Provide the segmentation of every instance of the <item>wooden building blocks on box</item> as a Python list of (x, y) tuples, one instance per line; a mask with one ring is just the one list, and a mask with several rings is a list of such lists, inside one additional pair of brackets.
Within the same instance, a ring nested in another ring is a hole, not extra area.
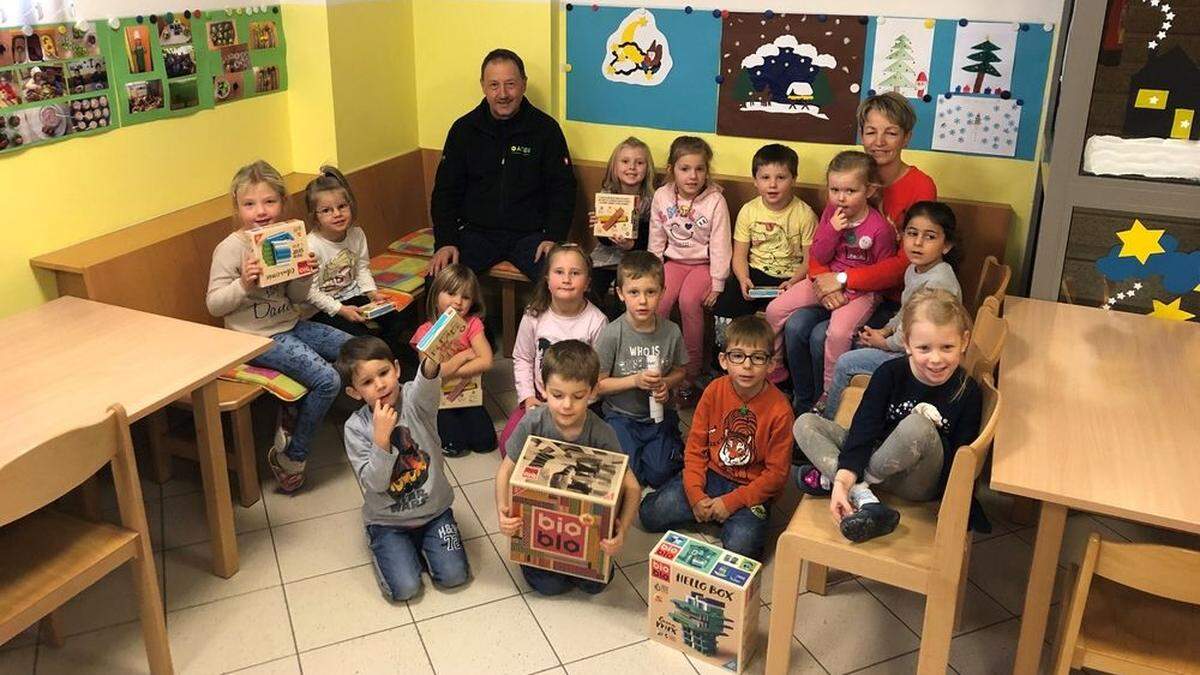
[(293, 220), (254, 229), (247, 231), (254, 254), (263, 268), (259, 278), (259, 284), (263, 287), (271, 286), (314, 273), (316, 269), (308, 254), (306, 229), (302, 220)]
[(594, 229), (595, 236), (612, 237), (621, 237), (627, 239), (634, 239), (637, 235), (637, 229), (633, 217), (636, 206), (636, 195), (596, 193), (594, 206), (596, 218)]
[(444, 362), (456, 354), (459, 350), (458, 341), (466, 330), (466, 323), (452, 307), (446, 309), (437, 319), (416, 345), (417, 351), (439, 364)]
[(733, 672), (741, 672), (753, 654), (757, 641), (757, 628), (760, 600), (759, 588), (761, 563), (700, 540), (669, 530), (651, 552), (649, 564), (649, 589), (648, 630), (651, 638)]
[(510, 559), (514, 562), (591, 580), (608, 581), (612, 570), (612, 560), (600, 547), (600, 541), (612, 536), (619, 506), (620, 491), (628, 459), (623, 453), (610, 452), (530, 435), (525, 444), (510, 479), (512, 515), (522, 519), (522, 536), (511, 540)]

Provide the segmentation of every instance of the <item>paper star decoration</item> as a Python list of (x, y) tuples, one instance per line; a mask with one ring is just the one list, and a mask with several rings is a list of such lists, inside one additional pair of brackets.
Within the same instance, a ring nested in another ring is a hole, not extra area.
[(1143, 288), (1143, 284), (1140, 282), (1135, 282), (1133, 285), (1134, 290), (1140, 290)]
[(1145, 228), (1141, 221), (1135, 219), (1132, 226), (1129, 230), (1122, 231), (1115, 233), (1123, 243), (1118, 257), (1136, 257), (1140, 263), (1145, 264), (1150, 255), (1165, 252), (1160, 243), (1160, 239), (1164, 233), (1165, 229), (1152, 230)]
[(1186, 321), (1196, 316), (1181, 309), (1180, 305), (1182, 298), (1177, 298), (1170, 303), (1163, 303), (1158, 300), (1152, 300), (1153, 306), (1153, 311), (1148, 314), (1158, 318), (1179, 321)]
[(1171, 27), (1171, 22), (1175, 17), (1175, 13), (1171, 11), (1171, 6), (1168, 4), (1160, 4), (1161, 0), (1142, 0), (1148, 1), (1150, 6), (1157, 8), (1161, 11), (1165, 18), (1159, 31), (1156, 35), (1157, 40), (1152, 40), (1148, 42), (1149, 49), (1154, 50), (1159, 46), (1160, 42), (1166, 38), (1167, 34)]

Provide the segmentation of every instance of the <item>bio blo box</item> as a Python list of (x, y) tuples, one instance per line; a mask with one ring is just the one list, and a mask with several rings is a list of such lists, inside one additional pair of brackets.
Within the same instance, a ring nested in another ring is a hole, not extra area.
[(627, 239), (637, 238), (637, 229), (634, 217), (637, 196), (633, 195), (597, 193), (595, 197), (594, 209), (596, 220), (594, 231), (595, 236), (614, 237), (621, 237)]
[(305, 224), (297, 219), (281, 223), (252, 229), (248, 231), (251, 247), (262, 268), (259, 280), (260, 286), (267, 287), (312, 274), (317, 270), (309, 259)]
[(417, 343), (416, 350), (438, 364), (445, 362), (459, 352), (459, 341), (467, 327), (466, 323), (458, 314), (453, 307), (448, 307), (434, 322), (430, 328)]
[(649, 592), (648, 627), (651, 638), (733, 672), (741, 672), (757, 647), (757, 627), (760, 603), (759, 578), (761, 563), (697, 539), (669, 530), (652, 551), (649, 562)]
[(521, 537), (512, 539), (509, 558), (515, 562), (587, 579), (608, 582), (613, 561), (600, 547), (600, 540), (612, 537), (620, 495), (620, 490), (628, 459), (626, 455), (530, 435), (525, 443), (510, 480), (512, 515), (522, 519)]

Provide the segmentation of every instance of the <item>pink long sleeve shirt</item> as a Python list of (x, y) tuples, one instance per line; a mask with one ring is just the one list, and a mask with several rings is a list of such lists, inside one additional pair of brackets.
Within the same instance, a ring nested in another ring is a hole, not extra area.
[[(839, 232), (833, 228), (831, 221), (837, 207), (831, 203), (824, 210), (817, 226), (810, 252), (811, 257), (827, 270), (837, 272), (870, 265), (894, 255), (897, 248), (895, 231), (880, 212), (871, 207), (862, 221)], [(860, 295), (861, 293), (849, 291), (850, 295)]]
[(729, 210), (719, 185), (711, 182), (692, 202), (686, 213), (680, 211), (674, 183), (669, 183), (656, 190), (652, 202), (648, 250), (660, 258), (689, 263), (708, 263), (714, 292), (721, 292), (729, 275), (732, 255), (732, 237)]
[(602, 329), (607, 323), (607, 318), (598, 308), (588, 302), (580, 313), (574, 316), (562, 316), (549, 309), (535, 317), (527, 313), (523, 315), (513, 347), (513, 372), (518, 401), (523, 401), (535, 395), (544, 400), (544, 385), (541, 375), (542, 355), (547, 347), (562, 340), (577, 339), (592, 345)]

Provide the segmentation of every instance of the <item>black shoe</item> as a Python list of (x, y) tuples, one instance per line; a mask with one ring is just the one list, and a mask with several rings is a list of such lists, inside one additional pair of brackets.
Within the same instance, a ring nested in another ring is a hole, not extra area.
[(802, 493), (815, 496), (827, 496), (831, 494), (831, 490), (821, 487), (821, 474), (813, 465), (805, 463), (798, 466), (794, 476), (795, 482)]
[(849, 540), (856, 543), (860, 543), (870, 539), (888, 534), (895, 530), (900, 520), (900, 512), (881, 503), (876, 502), (864, 505), (853, 514), (842, 519), (840, 527), (842, 534)]
[(443, 448), (443, 453), (445, 457), (453, 458), (457, 458), (469, 455), (470, 451), (468, 448), (449, 446)]

